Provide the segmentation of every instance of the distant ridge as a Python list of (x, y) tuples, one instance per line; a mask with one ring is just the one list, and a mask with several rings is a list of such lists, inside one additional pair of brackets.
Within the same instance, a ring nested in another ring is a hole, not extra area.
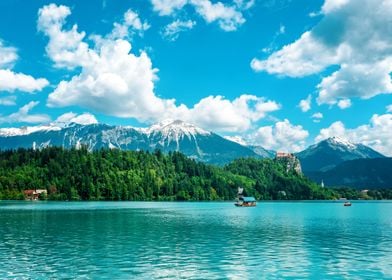
[(345, 139), (337, 137), (331, 137), (307, 148), (304, 151), (297, 153), (297, 157), (300, 159), (303, 171), (306, 175), (307, 172), (326, 171), (331, 169), (343, 162), (356, 159), (379, 158), (384, 158), (385, 156), (367, 146), (360, 144), (355, 144)]
[[(0, 149), (33, 148), (38, 149), (51, 146), (55, 146), (67, 148), (78, 148), (83, 146), (90, 150), (105, 148), (127, 150), (139, 150), (152, 151), (159, 149), (164, 152), (179, 151), (192, 158), (208, 163), (222, 165), (230, 162), (235, 159), (243, 157), (268, 158), (275, 158), (276, 152), (260, 146), (250, 146), (240, 138), (232, 137), (222, 137), (213, 132), (205, 130), (192, 124), (179, 120), (166, 120), (144, 128), (137, 128), (129, 126), (115, 126), (99, 123), (90, 124), (60, 123), (17, 128), (0, 128)], [(296, 155), (300, 161), (304, 174), (311, 172), (327, 171), (348, 160), (367, 158), (383, 158), (383, 155), (362, 144), (355, 144), (338, 137), (331, 137), (307, 148)]]
[(0, 150), (22, 148), (42, 148), (50, 146), (57, 146), (67, 148), (77, 148), (81, 146), (85, 146), (90, 150), (105, 148), (127, 150), (138, 150), (153, 151), (158, 148), (164, 152), (175, 151), (179, 151), (192, 158), (205, 162), (215, 164), (225, 164), (237, 158), (246, 157), (263, 157), (249, 148), (232, 141), (226, 139), (216, 134), (180, 120), (166, 120), (146, 128), (139, 128), (119, 126), (112, 126), (104, 124), (95, 124), (83, 125), (74, 123), (68, 124), (51, 124), (42, 126), (0, 129)]
[(358, 159), (346, 161), (327, 171), (323, 172), (308, 172), (307, 176), (312, 180), (316, 182), (321, 182), (322, 179), (326, 186), (344, 186), (359, 189), (367, 189), (392, 188), (392, 158), (373, 158), (371, 159)]

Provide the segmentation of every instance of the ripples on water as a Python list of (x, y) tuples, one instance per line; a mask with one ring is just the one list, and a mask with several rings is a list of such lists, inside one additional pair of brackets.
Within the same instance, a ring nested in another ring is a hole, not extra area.
[(77, 203), (33, 202), (0, 202), (0, 278), (35, 279), (60, 278), (65, 279), (92, 279), (103, 278), (124, 279), (285, 279), (392, 279), (392, 203), (354, 203), (352, 207), (345, 207), (340, 203), (300, 203), (259, 203), (256, 208), (235, 208), (232, 203), (192, 203), (86, 202)]

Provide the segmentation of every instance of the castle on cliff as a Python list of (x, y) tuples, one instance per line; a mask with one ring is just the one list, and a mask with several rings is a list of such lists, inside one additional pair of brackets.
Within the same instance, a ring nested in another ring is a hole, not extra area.
[(299, 174), (303, 174), (302, 173), (301, 165), (299, 160), (293, 153), (277, 152), (275, 158), (276, 161), (285, 162), (286, 164), (286, 172), (290, 172), (288, 171), (293, 170), (295, 171)]

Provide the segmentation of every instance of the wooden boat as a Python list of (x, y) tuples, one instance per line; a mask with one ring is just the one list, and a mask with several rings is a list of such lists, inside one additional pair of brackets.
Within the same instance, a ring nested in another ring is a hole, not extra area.
[(344, 206), (350, 206), (353, 204), (349, 201), (346, 201), (344, 204)]
[(253, 197), (247, 197), (243, 196), (243, 188), (238, 188), (238, 196), (236, 201), (235, 204), (236, 207), (255, 207), (256, 205), (256, 199)]

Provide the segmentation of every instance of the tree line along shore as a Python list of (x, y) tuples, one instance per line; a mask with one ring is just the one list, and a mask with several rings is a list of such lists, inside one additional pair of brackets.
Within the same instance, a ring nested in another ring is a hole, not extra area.
[(345, 188), (323, 188), (296, 171), (288, 168), (284, 162), (271, 159), (264, 159), (246, 158), (238, 159), (222, 167), (210, 165), (195, 161), (178, 152), (170, 152), (166, 154), (158, 150), (154, 152), (136, 151), (127, 151), (103, 149), (90, 152), (86, 148), (76, 149), (65, 149), (57, 147), (51, 147), (39, 150), (25, 149), (9, 150), (0, 152), (0, 200), (23, 200), (27, 198), (29, 190), (42, 190), (36, 198), (43, 200), (123, 200), (146, 201), (206, 201), (229, 200), (235, 199), (238, 187), (243, 187), (246, 195), (253, 196), (258, 200), (330, 200), (344, 197), (348, 199), (392, 199), (392, 190), (371, 190), (364, 194), (355, 189)]

